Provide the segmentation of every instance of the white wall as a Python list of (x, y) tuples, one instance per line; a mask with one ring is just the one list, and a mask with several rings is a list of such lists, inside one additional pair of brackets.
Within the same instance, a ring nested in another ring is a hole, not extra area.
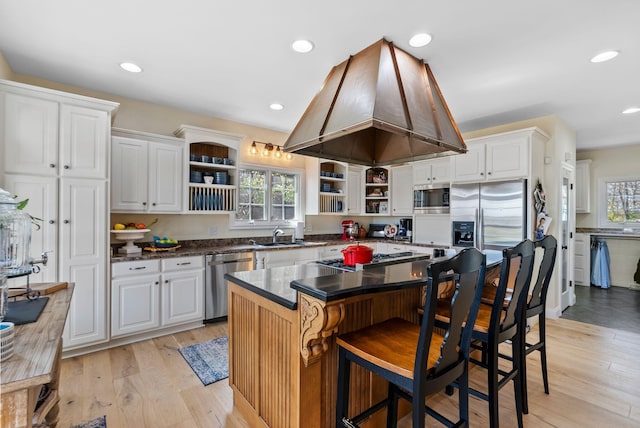
[[(579, 151), (576, 156), (578, 160), (591, 159), (590, 170), (590, 213), (581, 213), (576, 215), (577, 228), (599, 228), (598, 219), (598, 206), (603, 203), (604, 196), (600, 194), (600, 188), (599, 183), (602, 178), (613, 177), (640, 177), (640, 143), (638, 144), (601, 150)], [(611, 281), (614, 286), (628, 287), (635, 283), (633, 279), (640, 253), (640, 240), (624, 240), (608, 238), (607, 242), (611, 258)]]
[(13, 73), (9, 65), (3, 55), (1, 51), (0, 53), (0, 79), (11, 80), (13, 77)]

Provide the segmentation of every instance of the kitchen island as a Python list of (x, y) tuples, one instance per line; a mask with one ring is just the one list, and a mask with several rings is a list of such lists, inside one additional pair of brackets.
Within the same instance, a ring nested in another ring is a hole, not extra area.
[[(427, 267), (433, 260), (421, 260), (355, 272), (339, 272), (327, 267), (310, 264), (234, 273), (225, 275), (229, 283), (229, 383), (234, 393), (234, 404), (252, 426), (287, 427), (334, 427), (337, 373), (337, 350), (335, 336), (395, 317), (418, 323), (418, 309), (421, 305), (424, 287), (427, 283)], [(383, 398), (387, 391), (386, 383), (363, 369), (352, 370), (351, 413), (356, 413)], [(382, 427), (386, 425), (384, 412), (380, 412), (360, 426), (367, 427)], [(493, 267), (501, 261), (494, 254), (487, 263)]]

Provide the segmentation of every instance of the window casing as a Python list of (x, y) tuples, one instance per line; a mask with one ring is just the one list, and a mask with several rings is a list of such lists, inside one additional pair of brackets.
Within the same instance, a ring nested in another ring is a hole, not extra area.
[(303, 220), (301, 201), (301, 191), (302, 171), (295, 169), (284, 169), (275, 167), (258, 165), (243, 165), (238, 168), (238, 207), (232, 223), (234, 228), (251, 227), (270, 227)]
[(599, 222), (601, 227), (623, 228), (624, 227), (635, 226), (640, 227), (640, 177), (622, 177), (620, 178), (603, 178), (600, 182), (600, 187)]

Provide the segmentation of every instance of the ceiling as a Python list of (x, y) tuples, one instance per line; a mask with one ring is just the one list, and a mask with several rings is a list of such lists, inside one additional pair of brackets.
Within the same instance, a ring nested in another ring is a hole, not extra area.
[[(461, 132), (554, 114), (576, 129), (578, 150), (640, 143), (640, 114), (622, 115), (623, 109), (640, 105), (640, 24), (640, 2), (631, 0), (588, 1), (580, 0), (539, 0), (534, 2), (458, 0), (408, 0), (396, 2), (377, 0), (272, 1), (136, 0), (111, 0), (107, 2), (89, 2), (85, 0), (0, 0), (0, 49), (13, 72), (280, 131), (290, 133), (332, 67), (383, 37), (429, 64)], [(315, 50), (302, 55), (289, 49), (292, 42), (300, 37), (314, 41)], [(423, 48), (411, 48), (407, 40), (418, 31), (432, 34), (433, 41)], [(610, 62), (593, 64), (588, 61), (593, 55), (612, 48), (622, 53)], [(127, 60), (143, 66), (144, 73), (133, 74), (122, 71), (118, 65)], [(267, 107), (275, 101), (286, 106), (283, 111), (272, 111)]]

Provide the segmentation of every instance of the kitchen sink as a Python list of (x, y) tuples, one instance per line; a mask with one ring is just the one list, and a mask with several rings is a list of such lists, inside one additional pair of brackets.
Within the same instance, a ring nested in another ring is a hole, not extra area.
[(296, 243), (288, 242), (277, 242), (275, 243), (274, 243), (255, 244), (256, 247), (297, 247), (304, 246), (313, 245), (324, 244), (321, 242), (294, 242)]

